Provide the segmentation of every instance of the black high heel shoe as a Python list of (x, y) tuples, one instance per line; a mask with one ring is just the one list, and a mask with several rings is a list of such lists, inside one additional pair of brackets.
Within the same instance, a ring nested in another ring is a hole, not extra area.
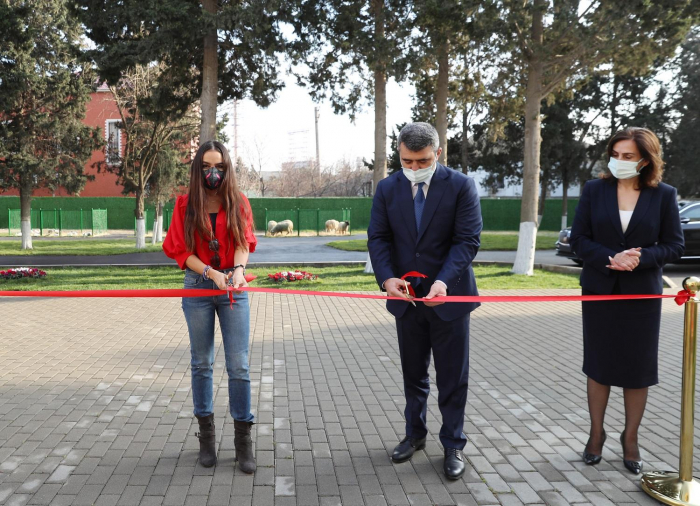
[[(584, 451), (582, 454), (583, 461), (588, 465), (597, 465), (602, 460), (602, 455), (597, 455), (587, 452), (584, 447)], [(604, 431), (603, 436), (603, 440), (602, 445), (604, 445), (607, 438), (607, 435)], [(586, 446), (587, 447), (590, 442), (590, 437)]]
[(636, 475), (642, 472), (643, 465), (643, 461), (626, 460), (624, 457), (625, 452), (625, 448), (624, 437), (625, 432), (624, 429), (620, 437), (623, 454), (623, 462), (626, 468), (631, 472)]

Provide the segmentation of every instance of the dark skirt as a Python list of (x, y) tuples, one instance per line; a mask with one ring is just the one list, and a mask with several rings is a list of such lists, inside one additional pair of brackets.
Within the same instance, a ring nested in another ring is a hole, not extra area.
[[(600, 384), (626, 388), (645, 388), (658, 383), (658, 355), (661, 309), (661, 299), (602, 301), (598, 302), (582, 302), (584, 350), (583, 372), (589, 377)], [(598, 295), (584, 289), (582, 295)], [(617, 283), (612, 293), (620, 294)]]

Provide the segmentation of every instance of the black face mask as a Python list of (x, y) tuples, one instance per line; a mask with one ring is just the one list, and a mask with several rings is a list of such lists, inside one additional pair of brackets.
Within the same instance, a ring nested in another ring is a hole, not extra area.
[(203, 172), (204, 185), (211, 190), (215, 190), (220, 187), (223, 180), (223, 172), (215, 167), (211, 167)]

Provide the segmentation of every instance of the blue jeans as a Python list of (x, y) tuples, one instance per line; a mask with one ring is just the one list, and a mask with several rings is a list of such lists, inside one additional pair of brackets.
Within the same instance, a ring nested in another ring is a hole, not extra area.
[[(250, 411), (251, 403), (251, 395), (248, 358), (249, 350), (250, 308), (247, 292), (233, 296), (235, 301), (231, 310), (228, 295), (197, 297), (183, 297), (182, 306), (189, 332), (191, 353), (191, 368), (194, 414), (201, 417), (213, 414), (213, 367), (215, 355), (214, 337), (215, 315), (218, 313), (224, 348), (229, 390), (229, 409), (234, 420), (251, 422), (254, 418)], [(207, 280), (188, 268), (185, 273), (184, 289), (215, 289), (215, 285), (212, 280)]]

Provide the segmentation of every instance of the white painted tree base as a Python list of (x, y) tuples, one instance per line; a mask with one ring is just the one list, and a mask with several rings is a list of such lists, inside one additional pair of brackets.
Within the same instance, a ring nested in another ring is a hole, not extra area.
[(157, 232), (156, 242), (161, 243), (163, 240), (163, 215), (161, 214), (157, 219), (157, 225), (155, 229), (154, 227), (154, 234)]
[(21, 237), (22, 235), (21, 248), (23, 250), (29, 250), (33, 249), (32, 239), (31, 232), (31, 224), (30, 220), (21, 220)]
[(136, 220), (136, 249), (143, 249), (146, 247), (145, 240), (145, 218), (141, 218)]
[(373, 274), (374, 272), (371, 261), (369, 253), (368, 253), (365, 267), (364, 272), (365, 273)]
[(157, 232), (156, 234), (157, 226), (157, 220), (154, 220), (153, 225), (153, 231), (151, 240), (151, 244), (154, 245), (157, 243)]
[(568, 217), (566, 216), (562, 216), (561, 223), (561, 230), (566, 229), (568, 225)]
[(519, 232), (518, 247), (514, 264), (511, 272), (515, 274), (527, 275), (529, 276), (533, 275), (535, 254), (537, 226), (535, 222), (521, 222)]

